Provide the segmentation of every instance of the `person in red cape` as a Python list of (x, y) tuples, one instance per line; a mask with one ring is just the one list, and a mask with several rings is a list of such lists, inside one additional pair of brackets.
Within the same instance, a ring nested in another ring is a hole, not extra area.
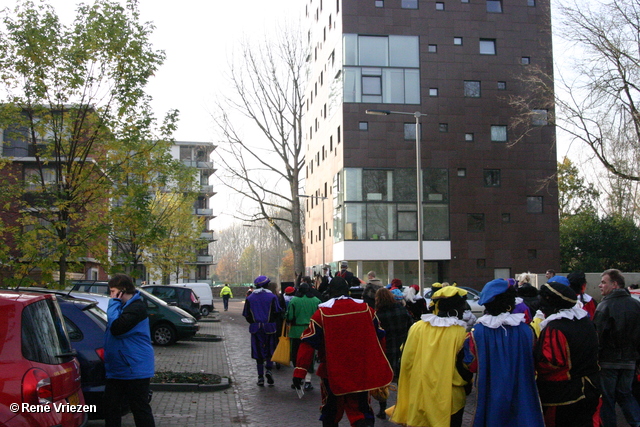
[(317, 310), (312, 317), (309, 325), (302, 335), (293, 377), (294, 387), (300, 388), (312, 361), (314, 349), (318, 351), (320, 362), (317, 373), (321, 380), (322, 405), (320, 419), (325, 427), (337, 427), (345, 412), (352, 427), (374, 426), (374, 413), (370, 405), (369, 391), (389, 385), (393, 379), (393, 372), (384, 352), (385, 344), (384, 331), (380, 328), (378, 320), (373, 309), (366, 304), (348, 297), (349, 286), (343, 278), (335, 277), (331, 282), (329, 287), (331, 299), (319, 305)]

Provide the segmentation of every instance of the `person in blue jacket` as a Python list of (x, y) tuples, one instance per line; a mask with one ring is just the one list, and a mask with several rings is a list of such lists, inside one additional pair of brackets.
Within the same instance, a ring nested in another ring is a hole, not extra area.
[(121, 427), (121, 403), (127, 402), (133, 415), (136, 427), (155, 427), (155, 422), (149, 402), (150, 379), (154, 376), (154, 353), (151, 343), (149, 321), (144, 300), (136, 289), (131, 278), (124, 274), (116, 274), (109, 280), (110, 296), (107, 315), (108, 321), (105, 337), (104, 353), (106, 377), (105, 396), (105, 427)]

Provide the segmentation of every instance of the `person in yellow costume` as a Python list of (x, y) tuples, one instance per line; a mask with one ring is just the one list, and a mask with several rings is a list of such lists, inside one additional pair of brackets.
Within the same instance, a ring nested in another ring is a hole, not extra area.
[(419, 427), (447, 427), (461, 426), (467, 394), (470, 390), (472, 375), (462, 363), (464, 342), (466, 335), (466, 323), (462, 319), (466, 301), (466, 290), (452, 286), (442, 288), (431, 296), (436, 305), (433, 313), (424, 315), (411, 327), (403, 349), (398, 388), (397, 403), (392, 410), (391, 421), (404, 426)]

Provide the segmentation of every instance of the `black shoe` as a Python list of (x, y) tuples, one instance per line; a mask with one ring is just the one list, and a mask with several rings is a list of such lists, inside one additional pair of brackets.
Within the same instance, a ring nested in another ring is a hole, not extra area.
[(274, 383), (274, 380), (271, 371), (267, 370), (265, 374), (266, 379), (268, 384), (271, 385), (275, 384)]
[(257, 385), (260, 386), (264, 386), (264, 378), (263, 376), (259, 376), (258, 378)]
[(306, 391), (313, 390), (314, 388), (311, 383), (312, 382), (305, 382), (304, 385), (304, 390)]

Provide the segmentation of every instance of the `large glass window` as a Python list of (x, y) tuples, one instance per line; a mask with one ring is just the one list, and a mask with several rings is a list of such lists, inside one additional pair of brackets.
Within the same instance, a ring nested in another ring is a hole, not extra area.
[[(409, 168), (395, 169), (370, 169), (348, 168), (341, 173), (344, 177), (344, 193), (337, 193), (334, 213), (335, 241), (348, 240), (415, 240), (417, 236), (416, 178), (414, 169)], [(444, 240), (449, 239), (448, 174), (446, 169), (426, 169), (422, 171), (423, 187), (423, 215), (424, 221), (423, 238), (427, 240)], [(342, 180), (338, 176), (334, 189)]]
[(501, 125), (492, 125), (491, 128), (491, 141), (496, 142), (506, 142), (507, 140), (507, 126)]
[(419, 57), (419, 38), (415, 36), (362, 36), (354, 34), (345, 34), (343, 38), (344, 56), (343, 84), (344, 102), (362, 102), (416, 104), (420, 104)]

